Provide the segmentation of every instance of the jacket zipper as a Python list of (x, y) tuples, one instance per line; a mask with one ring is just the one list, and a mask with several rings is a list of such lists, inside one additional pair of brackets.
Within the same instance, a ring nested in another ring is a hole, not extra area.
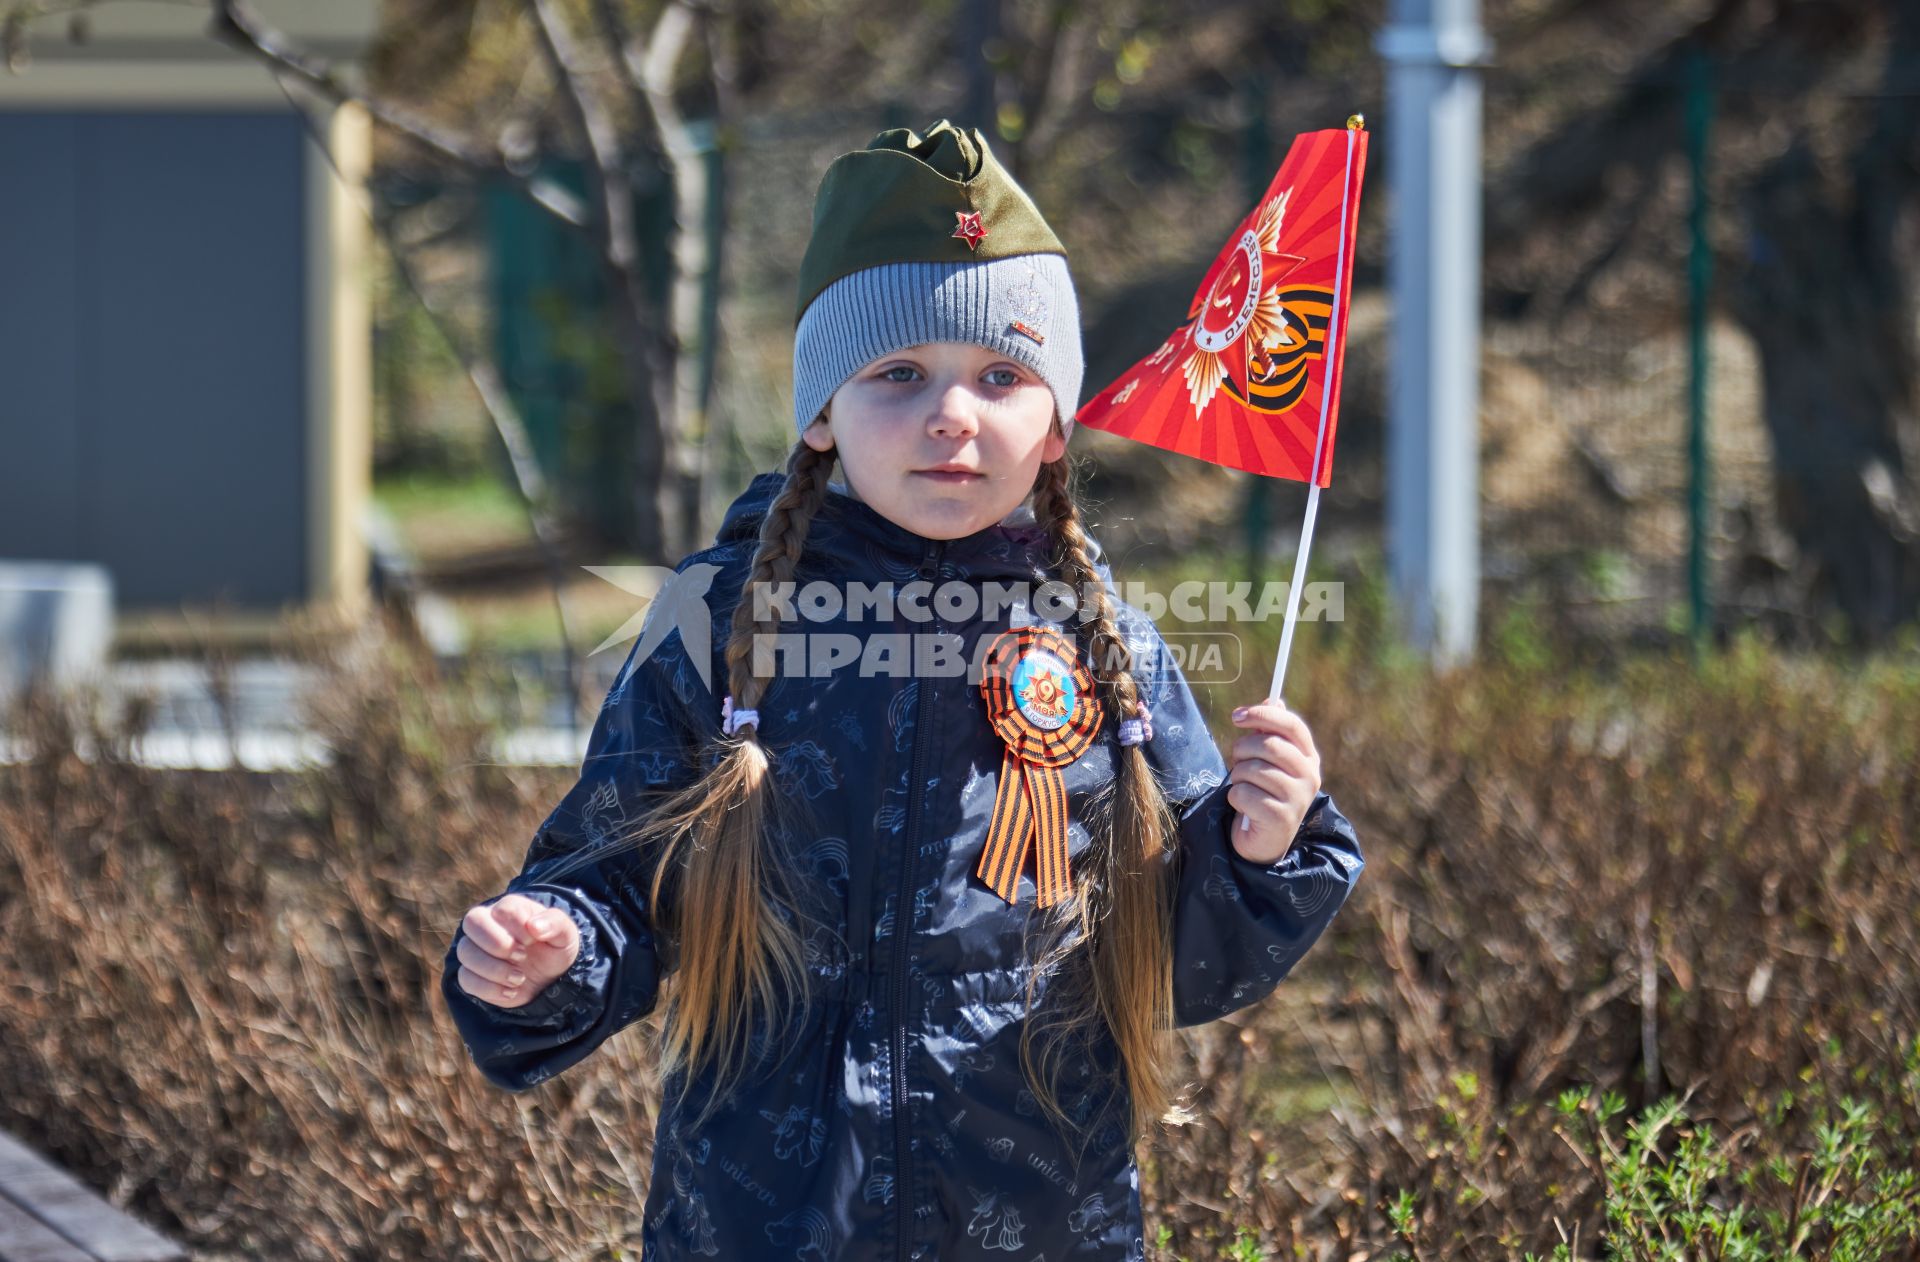
[[(913, 761), (910, 788), (909, 826), (900, 866), (900, 881), (896, 892), (893, 958), (894, 980), (892, 1082), (896, 1137), (896, 1195), (899, 1207), (897, 1259), (908, 1262), (912, 1229), (914, 1179), (910, 1147), (910, 1124), (905, 1076), (906, 1038), (905, 1010), (908, 998), (907, 941), (911, 928), (911, 886), (920, 833), (924, 787), (924, 754), (930, 705), (931, 680), (922, 678), (916, 704)], [(939, 575), (946, 542), (936, 540), (924, 550), (919, 576), (931, 580)], [(938, 613), (932, 617), (935, 635), (940, 633)]]

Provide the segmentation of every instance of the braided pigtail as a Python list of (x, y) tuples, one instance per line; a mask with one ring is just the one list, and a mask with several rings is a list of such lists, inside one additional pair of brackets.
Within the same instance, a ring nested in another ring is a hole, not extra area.
[[(1081, 929), (1077, 942), (1064, 937), (1038, 962), (1027, 984), (1030, 1009), (1035, 979), (1084, 950), (1079, 970), (1062, 969), (1049, 993), (1049, 1014), (1027, 1021), (1020, 1055), (1041, 1106), (1064, 1128), (1067, 1120), (1051, 1084), (1059, 1070), (1083, 1053), (1084, 1042), (1103, 1019), (1119, 1049), (1133, 1105), (1127, 1121), (1128, 1143), (1138, 1143), (1144, 1119), (1161, 1119), (1171, 1108), (1173, 998), (1171, 909), (1164, 857), (1178, 827), (1144, 754), (1139, 728), (1128, 728), (1115, 749), (1114, 776), (1091, 804), (1089, 863), (1075, 865), (1076, 896), (1058, 905)], [(1130, 649), (1114, 623), (1113, 605), (1093, 563), (1072, 491), (1070, 456), (1042, 465), (1033, 493), (1034, 514), (1053, 542), (1053, 570), (1082, 600), (1079, 630), (1105, 713), (1114, 723), (1143, 714)]]
[(794, 574), (811, 523), (824, 502), (835, 455), (796, 442), (786, 464), (786, 484), (765, 515), (752, 563), (733, 613), (725, 657), (730, 692), (721, 739), (710, 753), (713, 769), (651, 810), (633, 834), (634, 845), (658, 852), (649, 901), (679, 949), (666, 1004), (659, 1066), (664, 1077), (685, 1072), (688, 1083), (710, 1066), (717, 1070), (713, 1090), (690, 1129), (698, 1129), (744, 1074), (758, 1016), (767, 1015), (769, 1047), (781, 1046), (781, 1032), (807, 988), (804, 944), (796, 925), (794, 890), (775, 854), (769, 826), (780, 808), (771, 753), (760, 740), (757, 708), (769, 681), (753, 673), (755, 636), (779, 631), (777, 609), (756, 621), (755, 585), (787, 583)]

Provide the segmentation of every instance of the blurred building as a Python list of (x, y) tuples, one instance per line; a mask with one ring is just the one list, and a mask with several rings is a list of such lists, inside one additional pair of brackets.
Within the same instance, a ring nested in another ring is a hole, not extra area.
[[(79, 30), (63, 15), (29, 20), (28, 63), (0, 80), (0, 562), (93, 562), (111, 577), (117, 645), (183, 632), (252, 639), (296, 611), (356, 616), (365, 601), (368, 559), (359, 523), (369, 481), (370, 348), (366, 218), (356, 190), (368, 164), (368, 123), (359, 109), (299, 111), (264, 64), (210, 37), (205, 7), (126, 0), (89, 7)], [(257, 0), (260, 16), (305, 49), (339, 63), (357, 58), (374, 31), (376, 0)], [(334, 160), (314, 142), (309, 115)]]

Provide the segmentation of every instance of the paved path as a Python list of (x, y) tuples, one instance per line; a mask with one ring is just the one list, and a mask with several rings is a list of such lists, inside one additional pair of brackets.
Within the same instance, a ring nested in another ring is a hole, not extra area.
[(180, 1246), (112, 1206), (96, 1193), (5, 1132), (0, 1132), (0, 1262), (175, 1262), (188, 1256)]
[[(332, 754), (322, 737), (301, 725), (300, 696), (322, 679), (312, 666), (273, 659), (254, 659), (235, 663), (230, 682), (234, 729), (230, 738), (204, 664), (188, 659), (119, 662), (110, 668), (108, 692), (124, 697), (137, 694), (149, 699), (151, 710), (145, 735), (132, 746), (135, 760), (145, 766), (194, 770), (223, 770), (236, 763), (249, 770), (278, 771), (325, 764)], [(557, 655), (516, 660), (513, 667), (520, 686), (550, 698), (547, 704), (504, 730), (493, 744), (496, 760), (513, 765), (579, 766), (594, 715), (581, 714), (577, 727), (569, 727), (562, 701), (561, 665)], [(604, 696), (627, 653), (610, 650), (579, 662), (588, 677), (587, 696)], [(18, 738), (0, 728), (0, 765), (24, 760), (24, 745)]]

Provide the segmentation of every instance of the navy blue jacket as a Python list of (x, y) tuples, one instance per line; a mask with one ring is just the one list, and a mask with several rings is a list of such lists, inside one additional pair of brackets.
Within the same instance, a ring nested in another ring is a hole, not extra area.
[[(1120, 1090), (1100, 1084), (1119, 1059), (1110, 1037), (1060, 1088), (1061, 1105), (1092, 1132), (1079, 1165), (1034, 1101), (1019, 1062), (1026, 965), (1021, 936), (1036, 899), (1030, 871), (1009, 905), (975, 875), (1005, 748), (990, 726), (976, 680), (916, 673), (904, 662), (899, 673), (780, 674), (757, 709), (782, 791), (804, 801), (812, 822), (771, 837), (814, 894), (807, 951), (813, 999), (798, 1033), (770, 1049), (762, 1039), (751, 1081), (696, 1134), (683, 1128), (698, 1110), (679, 1107), (686, 1082), (667, 1079), (642, 1230), (642, 1262), (702, 1257), (906, 1262), (911, 1259), (1139, 1260), (1144, 1254), (1137, 1170), (1123, 1135)], [(652, 795), (692, 782), (719, 731), (725, 642), (765, 509), (784, 481), (762, 473), (730, 508), (715, 544), (681, 562), (718, 567), (706, 597), (713, 629), (708, 690), (676, 629), (641, 661), (632, 652), (596, 720), (579, 780), (543, 823), (509, 889), (570, 913), (581, 930), (581, 953), (570, 970), (520, 1009), (503, 1009), (462, 992), (450, 946), (441, 987), (479, 1071), (506, 1090), (524, 1091), (577, 1063), (616, 1031), (652, 1012), (675, 948), (651, 929), (645, 873), (630, 850), (548, 882), (541, 874), (552, 859), (634, 820)], [(1352, 825), (1321, 792), (1289, 851), (1267, 866), (1233, 850), (1225, 764), (1193, 695), (1150, 619), (1115, 600), (1153, 723), (1145, 754), (1180, 823), (1174, 943), (1176, 1023), (1191, 1026), (1249, 1006), (1269, 994), (1320, 936), (1365, 866)], [(835, 489), (812, 525), (795, 580), (1026, 582), (1048, 579), (1045, 532), (1026, 513), (954, 541), (922, 538)], [(834, 622), (788, 623), (809, 633), (944, 635), (970, 663), (978, 638), (1004, 630), (1011, 617), (887, 621), (845, 610)], [(1105, 715), (1093, 747), (1063, 771), (1069, 796), (1071, 856), (1090, 844), (1080, 818), (1087, 795), (1111, 773), (1117, 725)]]

